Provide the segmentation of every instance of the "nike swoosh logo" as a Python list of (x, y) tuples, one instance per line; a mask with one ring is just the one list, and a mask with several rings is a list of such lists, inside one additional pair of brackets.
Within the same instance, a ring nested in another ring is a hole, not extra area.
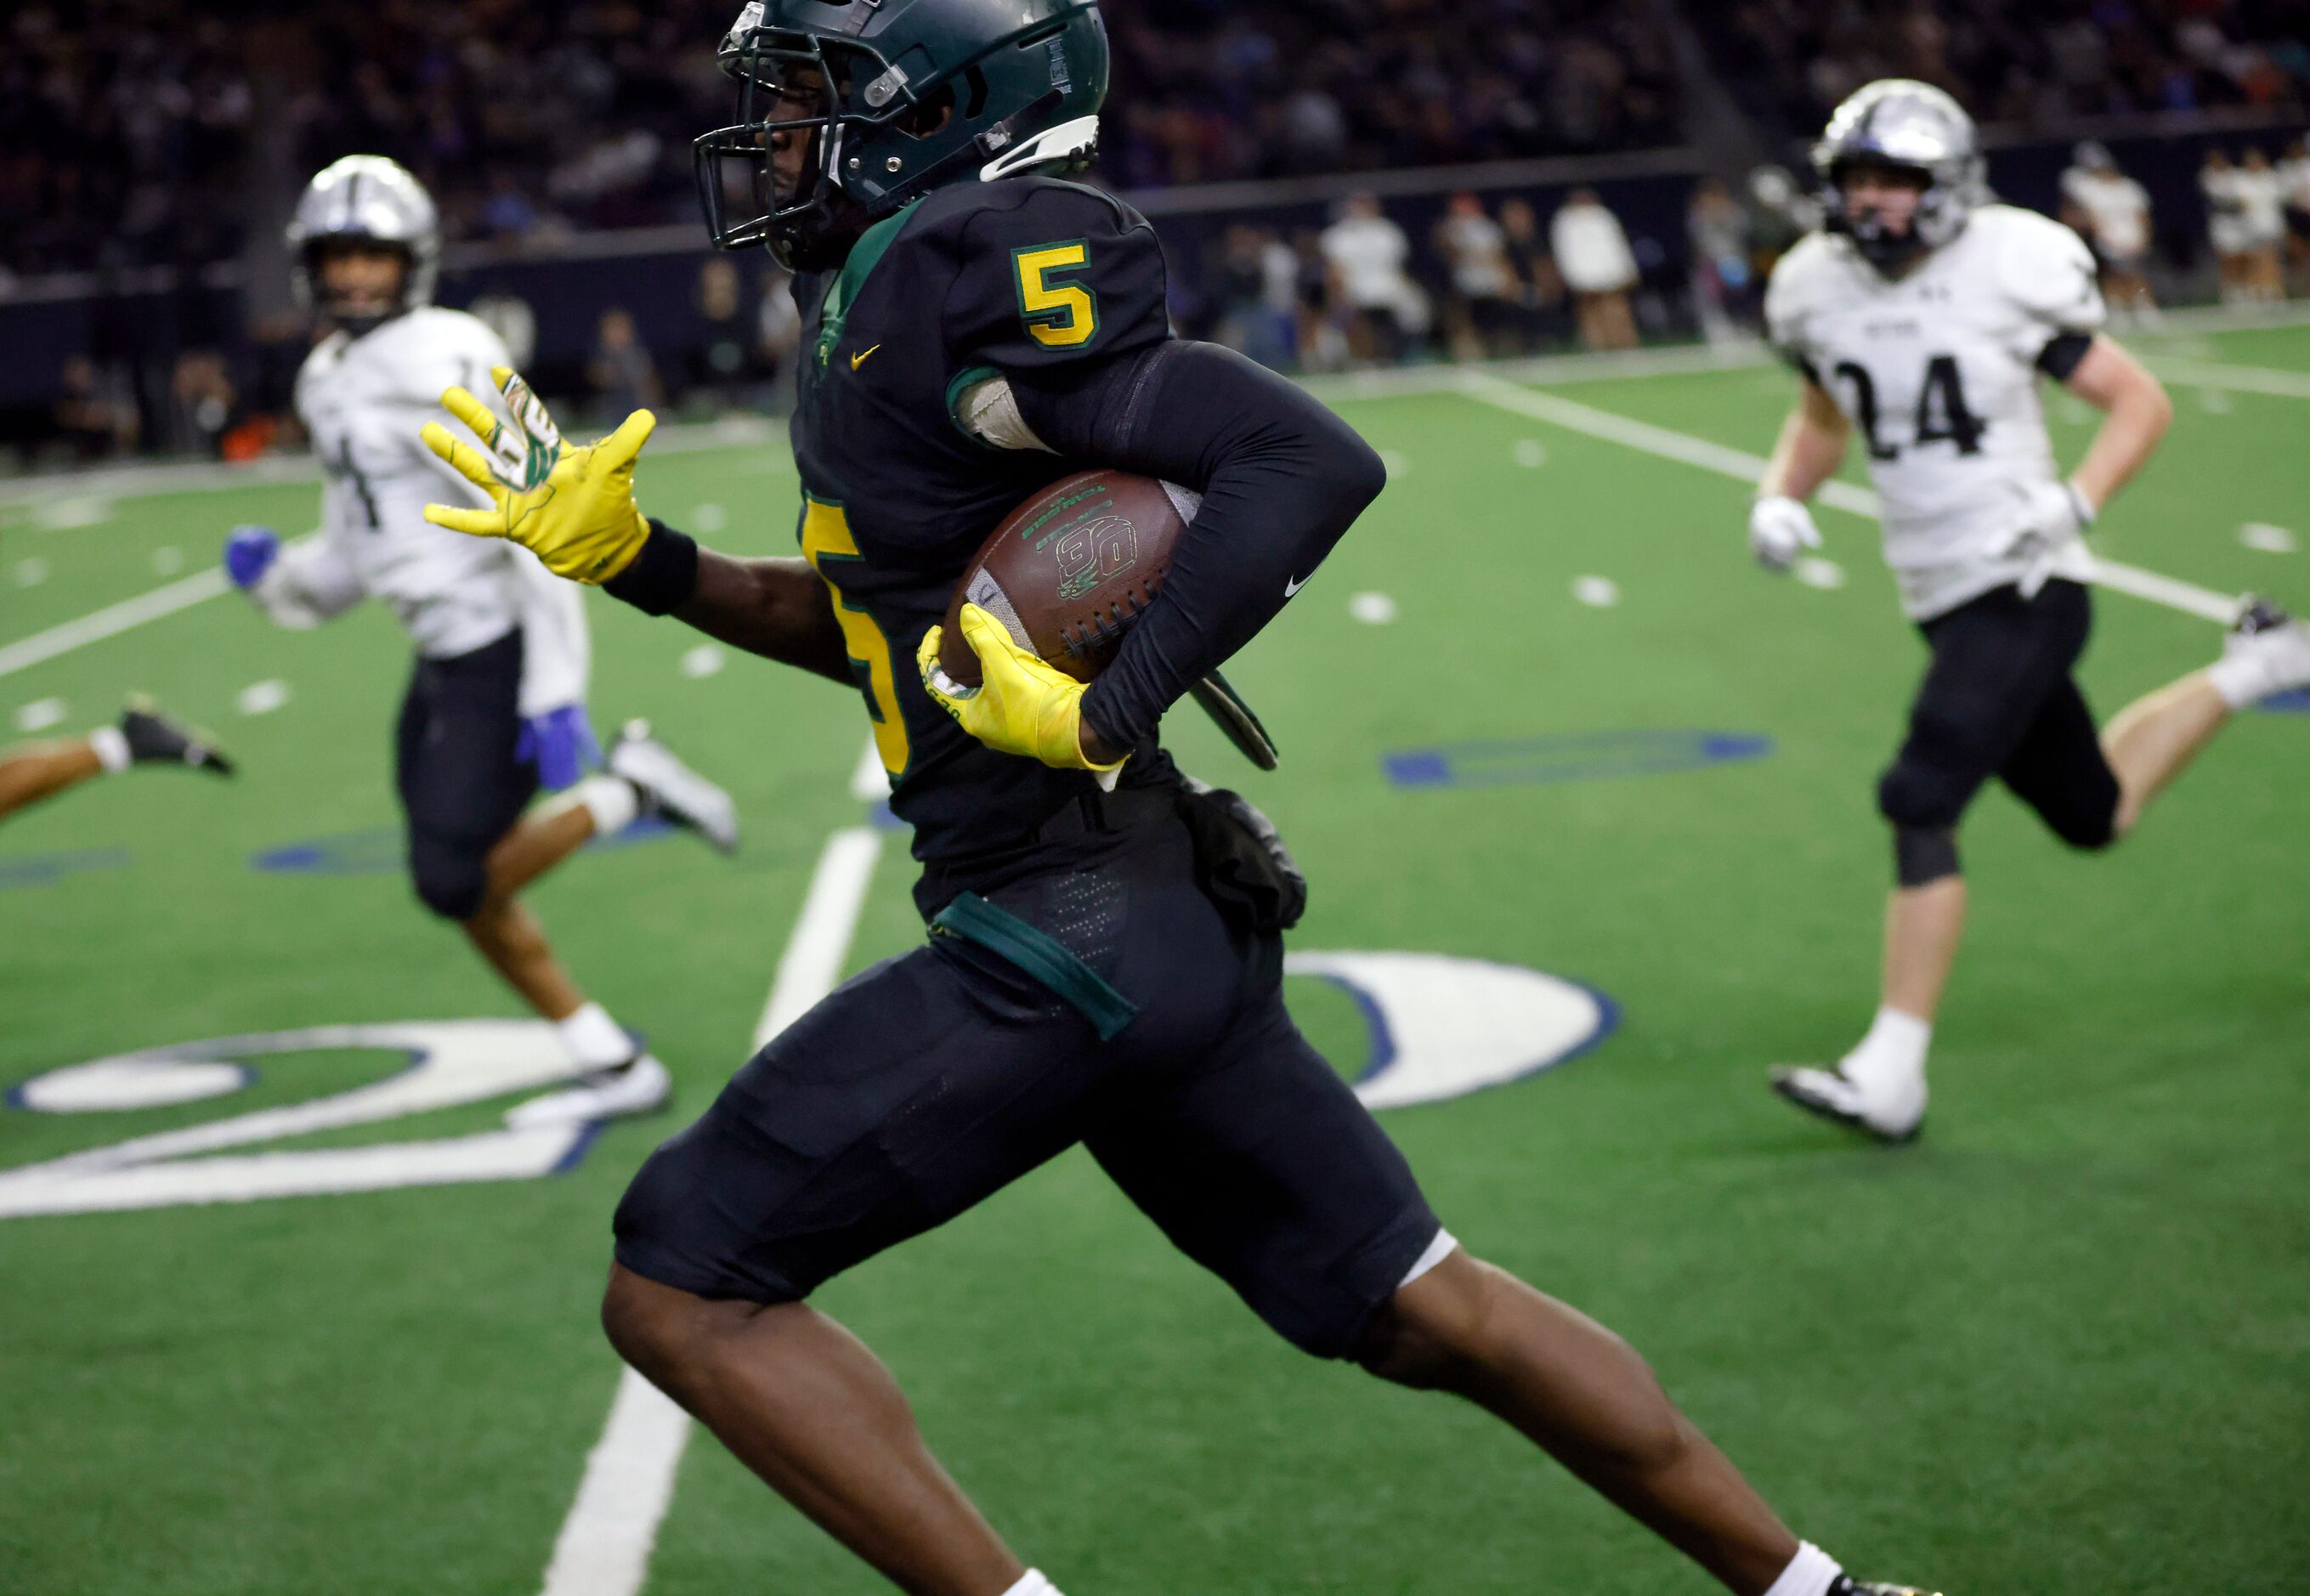
[(1304, 586), (1309, 578), (1293, 578), (1288, 580), (1284, 595), (1287, 601)]
[(851, 367), (855, 372), (865, 360), (881, 348), (882, 344), (879, 343), (851, 357)]

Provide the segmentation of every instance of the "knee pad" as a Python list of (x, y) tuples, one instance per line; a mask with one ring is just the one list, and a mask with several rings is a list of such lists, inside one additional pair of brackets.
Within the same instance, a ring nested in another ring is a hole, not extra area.
[(1894, 832), (1897, 883), (1903, 889), (1921, 887), (1960, 873), (1960, 859), (1952, 831), (1947, 828), (1918, 828), (1897, 825)]
[(416, 840), (412, 843), (409, 863), (412, 885), (417, 898), (434, 915), (460, 923), (471, 919), (482, 907), (487, 894), (486, 862), (480, 854), (433, 842)]
[(1952, 773), (1903, 754), (1881, 776), (1877, 789), (1880, 812), (1897, 828), (1923, 831), (1951, 831), (1961, 818), (1969, 794), (1966, 783)]

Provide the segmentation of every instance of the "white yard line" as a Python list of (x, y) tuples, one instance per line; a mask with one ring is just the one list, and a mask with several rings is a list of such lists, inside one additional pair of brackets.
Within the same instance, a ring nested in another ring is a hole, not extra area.
[(689, 1416), (639, 1374), (628, 1367), (622, 1371), (605, 1430), (589, 1454), (580, 1489), (561, 1529), (544, 1577), (543, 1596), (632, 1596), (642, 1585), (658, 1529), (671, 1500), (679, 1462), (691, 1430)]
[(882, 844), (882, 833), (870, 825), (838, 829), (827, 841), (751, 1043), (757, 1051), (838, 985)]
[[(1753, 484), (1767, 463), (1763, 456), (1515, 385), (1487, 371), (1465, 369), (1459, 372), (1455, 391), (1477, 402), (1616, 444)], [(2095, 557), (2077, 573), (2097, 585), (2228, 626), (2239, 613), (2239, 598), (2141, 568)], [(1874, 490), (1832, 480), (1816, 496), (1820, 502), (1873, 520), (1881, 516), (1881, 502)]]
[(0, 647), (0, 677), (4, 677), (93, 642), (107, 638), (205, 601), (230, 589), (228, 579), (221, 568), (212, 568)]
[(2145, 356), (2145, 362), (2157, 376), (2173, 385), (2310, 400), (2310, 373), (2219, 361), (2151, 354)]
[[(644, 1585), (659, 1527), (671, 1503), (679, 1463), (692, 1428), (685, 1412), (629, 1367), (623, 1370), (604, 1431), (588, 1456), (578, 1493), (561, 1528), (544, 1579), (542, 1596), (636, 1596)], [(832, 990), (841, 976), (881, 847), (882, 834), (870, 825), (838, 829), (824, 846), (751, 1043), (757, 1050)], [(870, 736), (865, 757), (876, 752)]]

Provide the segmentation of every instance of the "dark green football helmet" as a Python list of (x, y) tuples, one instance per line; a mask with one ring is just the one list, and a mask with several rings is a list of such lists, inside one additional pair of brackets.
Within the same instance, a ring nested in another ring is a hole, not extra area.
[[(819, 271), (838, 264), (864, 227), (937, 187), (1033, 169), (1078, 170), (1096, 153), (1097, 113), (1107, 86), (1109, 50), (1095, 0), (751, 0), (720, 45), (717, 60), (739, 86), (738, 120), (695, 141), (695, 167), (712, 243), (726, 250), (764, 245), (789, 269)], [(779, 143), (791, 149), (785, 178), (773, 169)]]

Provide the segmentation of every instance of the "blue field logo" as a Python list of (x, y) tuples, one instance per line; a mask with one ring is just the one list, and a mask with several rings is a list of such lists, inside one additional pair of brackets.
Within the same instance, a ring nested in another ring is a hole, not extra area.
[(1550, 784), (1669, 774), (1763, 759), (1774, 751), (1773, 739), (1764, 734), (1719, 731), (1639, 729), (1550, 735), (1524, 739), (1468, 742), (1385, 755), (1382, 763), (1390, 783), (1401, 787), (1439, 788)]
[(0, 889), (51, 885), (69, 875), (126, 868), (133, 859), (128, 850), (117, 847), (21, 856), (0, 860)]
[[(387, 826), (369, 828), (283, 845), (251, 854), (249, 867), (265, 873), (296, 873), (343, 876), (397, 873), (405, 867), (405, 847), (400, 828)], [(653, 816), (643, 816), (613, 836), (591, 839), (588, 849), (618, 848), (660, 839), (673, 829), (666, 821)]]

